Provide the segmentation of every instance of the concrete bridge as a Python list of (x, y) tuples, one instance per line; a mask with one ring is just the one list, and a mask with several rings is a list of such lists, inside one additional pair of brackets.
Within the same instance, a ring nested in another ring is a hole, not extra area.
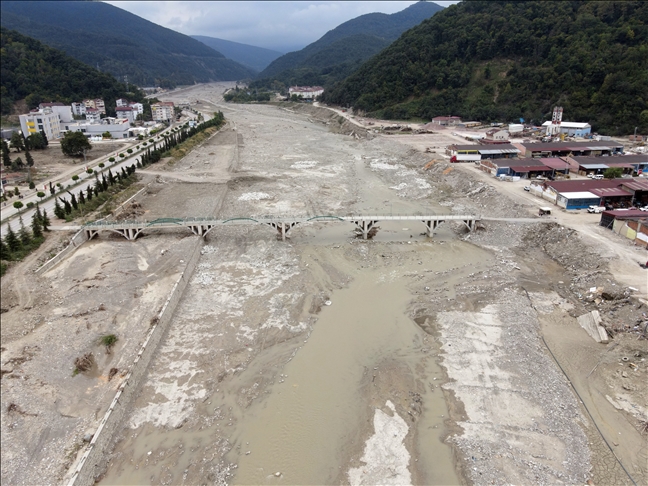
[(399, 216), (390, 215), (362, 216), (347, 216), (321, 215), (318, 216), (267, 218), (238, 217), (226, 219), (196, 218), (161, 218), (149, 221), (95, 222), (86, 224), (82, 227), (88, 239), (92, 239), (102, 231), (109, 231), (119, 234), (129, 240), (135, 240), (144, 231), (148, 229), (174, 229), (187, 228), (196, 235), (204, 237), (215, 228), (230, 225), (266, 225), (276, 230), (281, 239), (285, 241), (288, 232), (300, 224), (316, 222), (349, 222), (354, 224), (364, 239), (368, 238), (372, 230), (376, 228), (376, 224), (381, 221), (420, 221), (425, 225), (426, 233), (430, 238), (441, 223), (449, 221), (457, 221), (465, 224), (469, 231), (473, 231), (481, 217), (472, 215), (463, 215)]

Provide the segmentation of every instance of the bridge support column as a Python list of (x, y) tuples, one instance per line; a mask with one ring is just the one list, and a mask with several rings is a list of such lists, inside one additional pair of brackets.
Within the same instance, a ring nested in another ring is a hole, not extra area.
[(191, 225), (189, 227), (194, 234), (198, 236), (202, 236), (204, 237), (209, 230), (214, 226), (212, 225)]
[(353, 221), (356, 226), (362, 233), (363, 239), (367, 240), (369, 233), (375, 226), (378, 221), (376, 220), (357, 220)]
[(283, 242), (285, 241), (288, 232), (300, 222), (291, 221), (293, 222), (276, 222), (266, 223), (270, 226), (276, 229)]
[(98, 235), (98, 230), (85, 230), (85, 233), (88, 240), (90, 240), (94, 238), (94, 237)]
[(468, 220), (463, 220), (464, 224), (468, 227), (469, 231), (472, 232), (475, 230), (476, 226), (476, 220), (474, 219), (466, 219)]
[(139, 235), (143, 228), (139, 228), (135, 227), (136, 228), (125, 228), (117, 230), (116, 231), (130, 241), (134, 241)]
[(434, 232), (435, 232), (438, 227), (443, 221), (444, 220), (438, 220), (434, 219), (436, 220), (425, 220), (423, 221), (426, 226), (426, 232), (428, 237), (433, 237)]

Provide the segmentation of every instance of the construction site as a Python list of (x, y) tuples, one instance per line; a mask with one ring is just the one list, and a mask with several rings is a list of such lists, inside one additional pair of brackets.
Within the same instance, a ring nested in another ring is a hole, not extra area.
[[(191, 106), (206, 116), (221, 110), (228, 123), (180, 160), (166, 159), (146, 168), (105, 223), (165, 221), (165, 227), (140, 224), (136, 238), (101, 230), (43, 269), (44, 264), (67, 246), (75, 232), (55, 232), (40, 249), (2, 277), (1, 380), (3, 445), (1, 479), (6, 484), (522, 484), (648, 484), (648, 316), (646, 250), (598, 226), (594, 215), (577, 218), (564, 211), (540, 218), (535, 204), (469, 165), (451, 164), (444, 148), (462, 140), (448, 132), (386, 135), (335, 110), (301, 103), (230, 105), (221, 96), (230, 85), (218, 82), (165, 93), (165, 101), (193, 100)], [(222, 222), (238, 219), (300, 221), (287, 232), (267, 224), (213, 224), (201, 234), (171, 221), (191, 219)], [(371, 229), (354, 223), (364, 215), (374, 216)], [(430, 229), (422, 216), (443, 221)]]

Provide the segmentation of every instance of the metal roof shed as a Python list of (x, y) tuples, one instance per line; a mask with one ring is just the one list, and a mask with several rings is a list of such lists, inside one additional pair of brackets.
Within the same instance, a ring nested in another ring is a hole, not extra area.
[(558, 194), (556, 204), (568, 210), (583, 209), (587, 208), (592, 205), (598, 206), (600, 203), (600, 197), (588, 191), (582, 191), (578, 192), (566, 192)]
[(600, 164), (583, 164), (579, 165), (586, 170), (604, 170), (610, 167), (608, 165), (599, 163)]

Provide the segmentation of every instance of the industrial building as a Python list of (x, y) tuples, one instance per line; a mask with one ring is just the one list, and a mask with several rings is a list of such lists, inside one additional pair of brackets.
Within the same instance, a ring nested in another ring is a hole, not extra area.
[(594, 156), (619, 155), (623, 153), (623, 144), (611, 141), (583, 141), (581, 142), (561, 142), (539, 143), (513, 143), (513, 145), (520, 150), (520, 157), (539, 157)]

